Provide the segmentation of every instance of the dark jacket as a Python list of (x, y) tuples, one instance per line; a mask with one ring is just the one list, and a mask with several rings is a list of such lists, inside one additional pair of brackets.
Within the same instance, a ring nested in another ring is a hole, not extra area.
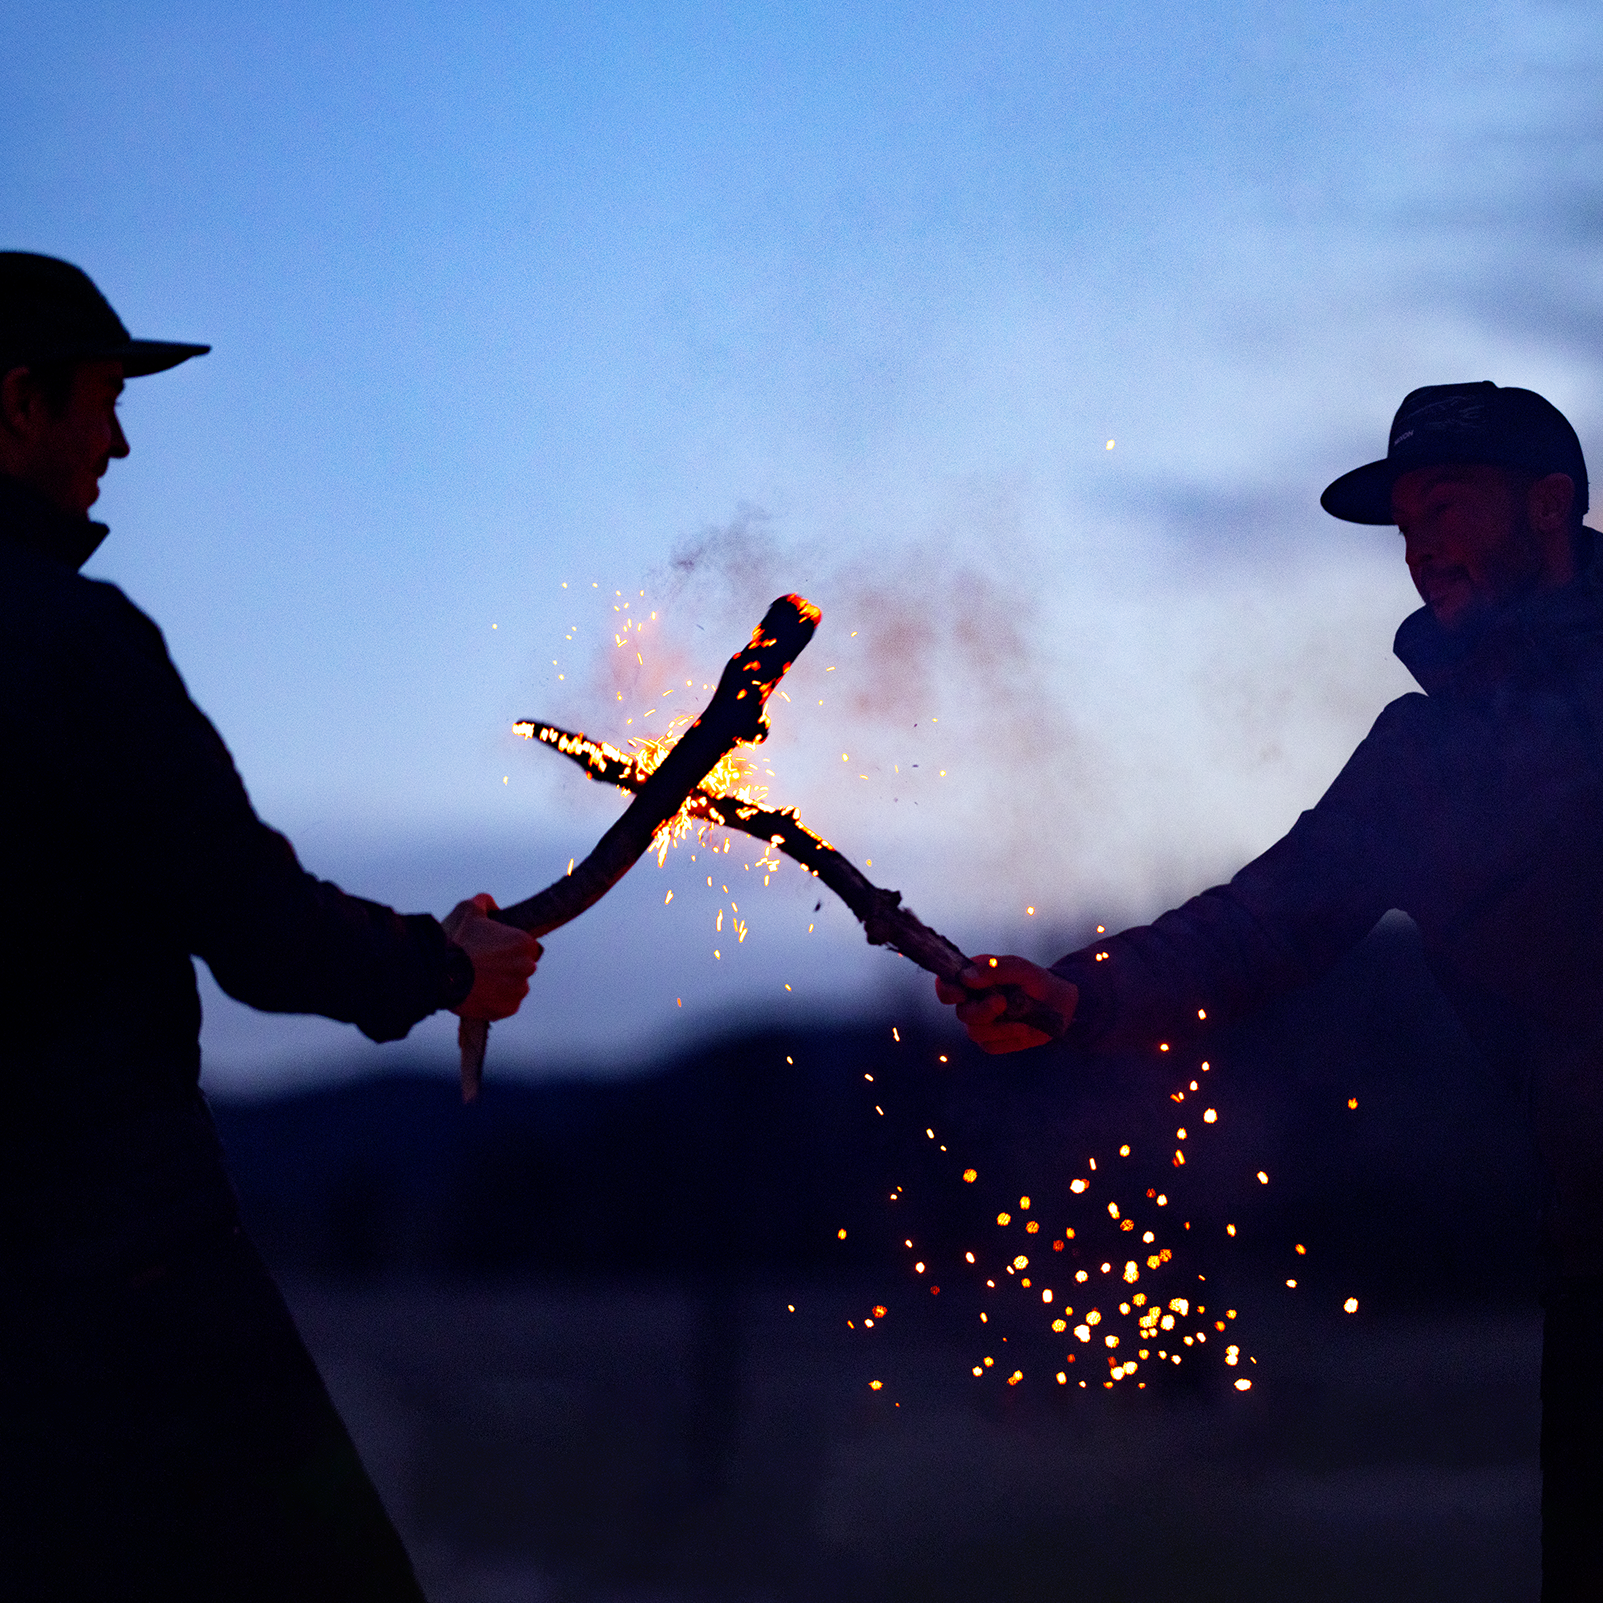
[(397, 1039), (433, 1010), (461, 1002), (472, 982), (472, 964), (430, 915), (405, 916), (346, 894), (304, 872), (287, 840), (258, 820), (223, 742), (187, 694), (156, 626), (113, 586), (76, 573), (104, 529), (57, 512), (15, 481), (0, 476), (0, 905), (7, 936), (0, 980), (1, 1143), (106, 1125), (195, 1101), (200, 1010), (191, 957), (201, 956), (229, 995), (263, 1010), (316, 1013), (355, 1024), (377, 1041)]
[(1081, 987), (1081, 1007), (1070, 1037), (1093, 1050), (1141, 1049), (1188, 1039), (1324, 972), (1393, 908), (1416, 921), (1432, 971), (1473, 1036), (1524, 1088), (1546, 1174), (1545, 1226), (1554, 1269), (1563, 1274), (1603, 1273), (1603, 575), (1596, 564), (1564, 589), (1528, 598), (1460, 637), (1443, 631), (1426, 608), (1410, 616), (1398, 631), (1395, 650), (1424, 689), (1389, 704), (1325, 795), (1281, 840), (1237, 875), (1156, 920), (1063, 958), (1054, 969)]

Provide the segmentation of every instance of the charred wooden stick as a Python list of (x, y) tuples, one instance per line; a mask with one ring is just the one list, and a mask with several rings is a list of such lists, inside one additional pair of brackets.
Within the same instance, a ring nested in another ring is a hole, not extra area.
[[(746, 645), (728, 662), (710, 703), (649, 776), (641, 778), (634, 801), (581, 864), (540, 893), (489, 915), (538, 938), (573, 919), (602, 898), (649, 847), (660, 828), (679, 814), (688, 796), (735, 746), (765, 740), (768, 730), (766, 699), (813, 635), (820, 617), (818, 608), (798, 595), (776, 599)], [(488, 1022), (464, 1018), (458, 1023), (464, 1100), (477, 1096), (488, 1037)]]
[[(922, 922), (901, 900), (899, 892), (875, 886), (846, 857), (806, 826), (792, 808), (768, 809), (736, 797), (717, 795), (699, 786), (685, 799), (684, 815), (746, 833), (774, 847), (810, 871), (839, 896), (863, 926), (868, 943), (890, 947), (928, 971), (953, 984), (972, 961), (948, 939)], [(647, 782), (636, 759), (610, 746), (551, 724), (520, 720), (514, 731), (553, 748), (585, 769), (594, 778), (626, 790), (638, 790)], [(1025, 1023), (1056, 1040), (1068, 1027), (1062, 1016), (1015, 985), (998, 986), (1008, 1003), (1001, 1017)]]

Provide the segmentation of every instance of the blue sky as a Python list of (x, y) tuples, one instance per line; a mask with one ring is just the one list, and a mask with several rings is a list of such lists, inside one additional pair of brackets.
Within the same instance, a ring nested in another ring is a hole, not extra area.
[[(115, 534), (93, 566), (148, 608), (239, 761), (261, 812), (293, 834), (313, 868), (374, 896), (436, 910), (481, 887), (511, 900), (546, 882), (603, 829), (617, 805), (510, 738), (513, 717), (546, 713), (614, 738), (662, 723), (659, 678), (708, 679), (774, 592), (799, 588), (826, 610), (775, 726), (772, 786), (957, 938), (1051, 954), (1093, 922), (1146, 916), (1262, 850), (1320, 790), (1385, 701), (1408, 687), (1388, 642), (1412, 601), (1392, 533), (1335, 526), (1316, 507), (1325, 481), (1381, 450), (1391, 410), (1413, 385), (1485, 376), (1549, 393), (1598, 452), (1603, 24), (1587, 5), (1428, 2), (1405, 9), (1359, 4), (867, 6), (77, 5), (9, 9), (0, 59), (0, 236), (84, 264), (138, 334), (213, 341), (212, 356), (131, 387), (123, 408), (135, 455), (111, 470), (100, 508)], [(856, 1006), (913, 980), (784, 874), (745, 907), (687, 859), (643, 870), (552, 947), (526, 1014), (496, 1037), (506, 1062), (623, 1064), (750, 1010)], [(208, 995), (209, 1073), (239, 1085), (292, 1077), (350, 1044), (333, 1026), (254, 1018)], [(623, 598), (658, 615), (632, 678), (612, 642)], [(717, 912), (751, 933), (723, 952)]]

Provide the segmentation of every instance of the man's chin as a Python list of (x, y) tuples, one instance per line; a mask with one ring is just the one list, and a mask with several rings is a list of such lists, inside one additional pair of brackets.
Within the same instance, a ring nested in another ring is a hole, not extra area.
[(1456, 633), (1473, 627), (1493, 611), (1492, 603), (1483, 596), (1454, 589), (1434, 598), (1428, 599), (1427, 604), (1439, 625), (1446, 631)]

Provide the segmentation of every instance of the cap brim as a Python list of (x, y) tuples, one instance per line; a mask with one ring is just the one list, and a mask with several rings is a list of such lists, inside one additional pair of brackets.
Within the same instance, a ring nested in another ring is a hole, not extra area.
[(125, 377), (130, 378), (149, 375), (167, 370), (193, 357), (209, 353), (210, 345), (135, 339), (130, 341), (119, 353), (107, 353), (113, 356), (119, 356), (123, 363)]
[(141, 377), (165, 371), (193, 357), (209, 353), (210, 345), (136, 339), (104, 343), (67, 343), (31, 350), (12, 359), (16, 365), (34, 367), (49, 364), (90, 361), (117, 361), (122, 363), (125, 378)]
[(1340, 477), (1327, 487), (1320, 498), (1320, 505), (1330, 514), (1345, 521), (1368, 525), (1390, 525), (1396, 522), (1392, 509), (1391, 496), (1395, 479), (1410, 466), (1385, 459), (1366, 464)]

